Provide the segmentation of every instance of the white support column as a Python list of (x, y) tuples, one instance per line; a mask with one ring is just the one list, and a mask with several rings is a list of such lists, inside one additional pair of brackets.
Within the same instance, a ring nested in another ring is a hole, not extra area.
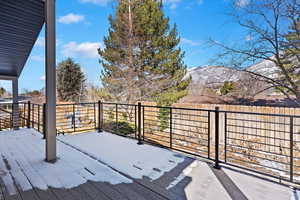
[(46, 122), (45, 126), (46, 134), (46, 162), (56, 162), (56, 33), (55, 22), (56, 24), (55, 15), (55, 0), (45, 0), (45, 18), (46, 30), (45, 28), (46, 36), (46, 118), (45, 122)]
[(12, 78), (12, 84), (13, 100), (12, 112), (13, 128), (14, 130), (18, 130), (19, 128), (19, 113), (18, 96), (18, 78), (14, 78), (13, 80)]

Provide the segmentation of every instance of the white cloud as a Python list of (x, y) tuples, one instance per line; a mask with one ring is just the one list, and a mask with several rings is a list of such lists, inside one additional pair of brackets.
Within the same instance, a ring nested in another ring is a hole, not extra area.
[(90, 3), (97, 4), (103, 6), (105, 6), (109, 3), (113, 1), (114, 0), (80, 0), (80, 2), (85, 3)]
[(84, 15), (80, 15), (72, 13), (70, 13), (64, 16), (61, 16), (58, 20), (60, 23), (67, 24), (77, 23), (83, 21), (84, 21), (85, 17)]
[(34, 61), (40, 61), (38, 62), (43, 61), (46, 59), (42, 56), (36, 55), (34, 55), (30, 58)]
[(45, 76), (46, 75), (44, 75), (40, 77), (40, 80), (44, 81), (46, 79)]
[(181, 38), (181, 43), (186, 45), (193, 46), (197, 46), (202, 45), (200, 44), (202, 43), (198, 42), (185, 38)]
[(163, 3), (169, 6), (170, 9), (176, 9), (178, 5), (182, 0), (163, 0)]
[(45, 38), (44, 37), (40, 37), (36, 40), (35, 44), (36, 46), (43, 47), (45, 46)]
[(100, 43), (94, 42), (88, 42), (78, 43), (78, 44), (75, 42), (70, 42), (64, 45), (63, 44), (62, 54), (67, 57), (78, 57), (93, 58), (97, 58), (99, 57), (97, 49), (100, 48), (102, 48), (104, 46)]
[(251, 0), (236, 0), (235, 2), (235, 6), (239, 8), (243, 8), (249, 5), (250, 1)]

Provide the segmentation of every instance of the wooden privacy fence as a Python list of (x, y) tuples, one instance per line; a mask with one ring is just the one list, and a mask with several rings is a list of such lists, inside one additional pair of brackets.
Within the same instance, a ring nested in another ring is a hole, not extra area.
[[(146, 142), (209, 159), (214, 161), (217, 168), (221, 164), (232, 165), (294, 183), (300, 184), (300, 108), (263, 107), (230, 105), (196, 104), (175, 104), (170, 107), (158, 106), (150, 102), (144, 102), (137, 104), (125, 104), (102, 102), (92, 102), (94, 103), (60, 104), (56, 106), (57, 120), (57, 133), (77, 133), (92, 130), (105, 131), (139, 140), (139, 144)], [(19, 105), (20, 125), (35, 129), (43, 133), (45, 109), (45, 105), (32, 104), (28, 103)], [(12, 109), (7, 109), (0, 117), (0, 129), (2, 124), (11, 125)]]

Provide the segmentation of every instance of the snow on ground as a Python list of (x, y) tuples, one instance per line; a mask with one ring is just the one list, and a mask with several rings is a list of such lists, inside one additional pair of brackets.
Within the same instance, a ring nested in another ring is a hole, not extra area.
[(143, 145), (137, 145), (137, 141), (105, 132), (101, 133), (93, 132), (75, 135), (59, 136), (58, 139), (78, 149), (83, 152), (88, 154), (100, 161), (107, 164), (115, 169), (128, 175), (134, 178), (143, 178), (143, 176), (148, 177), (152, 180), (154, 180), (160, 177), (165, 173), (173, 169), (180, 163), (184, 161), (184, 156), (165, 149), (160, 148), (145, 144)]
[(41, 134), (29, 129), (24, 129), (17, 131), (2, 131), (0, 134), (0, 179), (2, 179), (10, 195), (16, 194), (17, 188), (15, 188), (14, 180), (20, 190), (25, 191), (29, 190), (33, 187), (40, 189), (45, 190), (49, 187), (60, 188), (72, 188), (84, 183), (88, 180), (106, 182), (113, 184), (126, 183), (131, 183), (132, 181), (109, 167), (104, 165), (67, 145), (60, 142), (57, 143), (58, 153), (59, 160), (55, 164), (51, 164), (44, 161), (45, 155), (45, 140), (42, 140)]

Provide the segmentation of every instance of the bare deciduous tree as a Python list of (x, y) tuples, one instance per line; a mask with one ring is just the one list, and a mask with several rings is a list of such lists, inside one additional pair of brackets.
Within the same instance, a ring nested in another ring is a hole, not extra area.
[[(231, 14), (237, 23), (248, 32), (248, 39), (241, 43), (232, 46), (211, 40), (213, 44), (218, 46), (223, 49), (222, 53), (218, 55), (217, 63), (226, 66), (230, 66), (240, 71), (244, 71), (253, 75), (279, 90), (290, 99), (300, 105), (300, 65), (300, 4), (299, 0), (253, 0), (241, 5), (240, 0), (235, 0), (232, 5), (233, 12)], [(275, 75), (267, 75), (259, 71), (251, 70), (246, 66), (262, 61), (271, 62), (276, 68)]]

